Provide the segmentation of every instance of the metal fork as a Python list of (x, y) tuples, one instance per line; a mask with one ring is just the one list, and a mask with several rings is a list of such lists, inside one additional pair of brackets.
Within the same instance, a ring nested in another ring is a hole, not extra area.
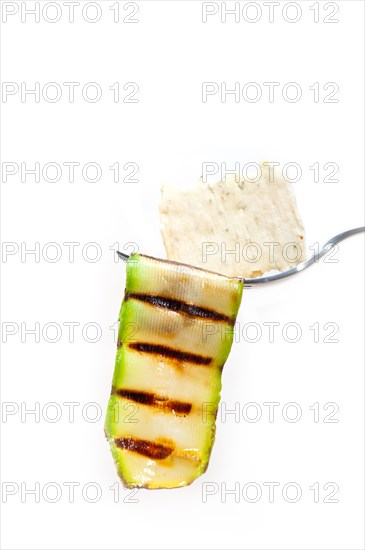
[[(253, 285), (265, 283), (271, 283), (288, 277), (298, 273), (306, 269), (315, 263), (324, 256), (337, 244), (341, 241), (349, 237), (359, 233), (365, 232), (365, 226), (360, 227), (342, 232), (328, 240), (312, 257), (294, 267), (283, 272), (271, 275), (254, 278), (244, 278), (245, 288), (249, 288)], [(117, 251), (118, 256), (124, 261), (128, 260), (129, 256), (121, 252)]]

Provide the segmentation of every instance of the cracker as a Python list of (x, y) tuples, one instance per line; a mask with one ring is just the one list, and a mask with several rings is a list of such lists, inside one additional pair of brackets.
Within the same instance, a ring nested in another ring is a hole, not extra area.
[(238, 176), (230, 175), (225, 182), (221, 181), (211, 184), (200, 181), (188, 189), (181, 189), (169, 186), (163, 186), (160, 208), (161, 230), (168, 259), (189, 264), (230, 276), (256, 277), (272, 270), (284, 271), (305, 260), (306, 256), (303, 224), (299, 215), (291, 184), (271, 171), (268, 165), (262, 164), (260, 181), (246, 181)]

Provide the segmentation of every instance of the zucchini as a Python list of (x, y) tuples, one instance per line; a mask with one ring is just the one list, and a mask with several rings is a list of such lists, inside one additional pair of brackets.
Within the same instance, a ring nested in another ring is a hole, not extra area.
[(166, 488), (182, 487), (189, 484), (206, 471), (215, 437), (215, 421), (220, 397), (222, 369), (231, 348), (235, 321), (242, 295), (243, 279), (229, 277), (183, 264), (158, 259), (135, 253), (128, 259), (125, 295), (120, 311), (117, 350), (112, 389), (106, 416), (105, 431), (119, 475), (127, 487)]

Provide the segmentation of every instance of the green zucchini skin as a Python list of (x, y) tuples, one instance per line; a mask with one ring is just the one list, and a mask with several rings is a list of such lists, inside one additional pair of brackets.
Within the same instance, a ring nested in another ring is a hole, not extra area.
[(149, 489), (182, 487), (191, 483), (206, 471), (215, 437), (215, 421), (220, 398), (222, 370), (231, 348), (235, 322), (243, 291), (243, 279), (228, 277), (183, 264), (161, 260), (135, 253), (128, 259), (125, 294), (120, 311), (117, 351), (111, 393), (106, 414), (105, 431), (120, 478), (127, 487), (144, 487)]

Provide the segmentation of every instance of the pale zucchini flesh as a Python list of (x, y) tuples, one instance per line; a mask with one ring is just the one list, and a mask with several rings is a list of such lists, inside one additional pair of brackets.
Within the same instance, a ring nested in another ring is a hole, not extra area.
[(128, 259), (125, 295), (121, 309), (117, 353), (111, 395), (108, 406), (105, 429), (119, 476), (127, 487), (166, 488), (182, 487), (189, 484), (206, 471), (215, 437), (215, 418), (220, 398), (222, 369), (232, 345), (234, 325), (243, 289), (243, 279), (231, 278), (194, 267), (135, 254)]

